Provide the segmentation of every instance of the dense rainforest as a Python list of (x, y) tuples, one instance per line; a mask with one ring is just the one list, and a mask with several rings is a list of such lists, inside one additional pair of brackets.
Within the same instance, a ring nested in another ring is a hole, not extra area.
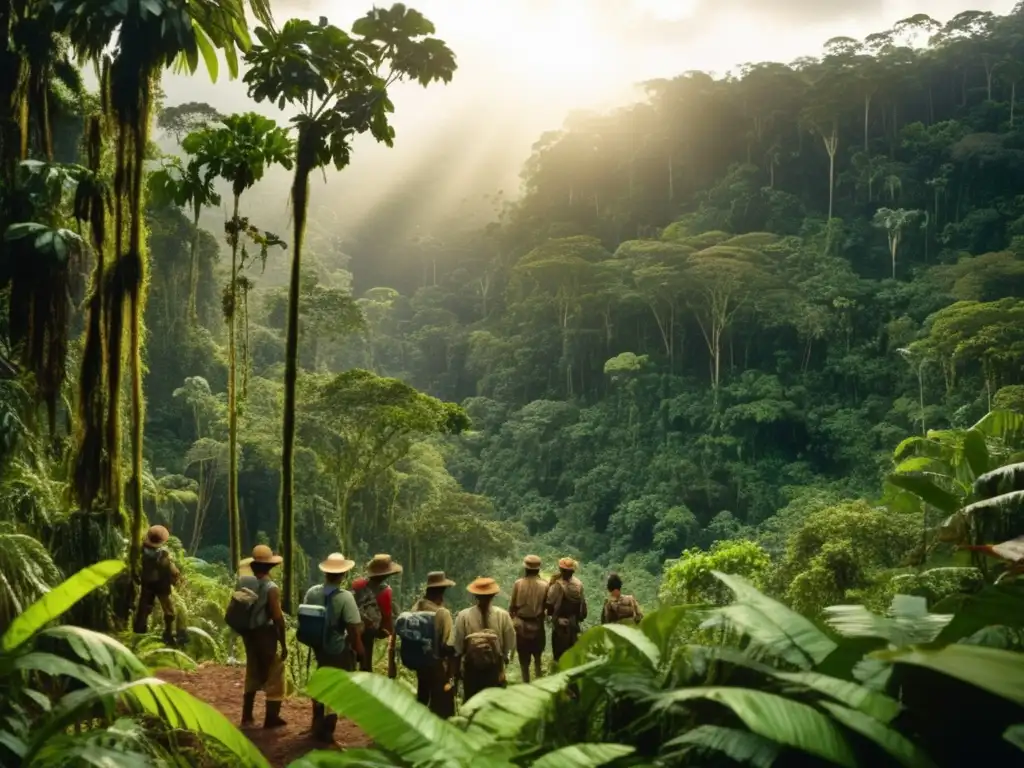
[[(607, 574), (616, 570), (650, 613), (639, 628), (594, 626), (546, 679), (472, 698), (453, 722), (430, 719), (396, 682), (291, 662), (290, 681), (359, 724), (376, 748), (301, 758), (292, 765), (468, 765), (493, 747), (495, 765), (962, 765), (978, 744), (1010, 761), (1024, 743), (1024, 592), (1024, 131), (1017, 90), (1024, 81), (1024, 6), (1005, 16), (968, 10), (942, 22), (920, 13), (864, 39), (832, 38), (817, 58), (746, 64), (723, 78), (696, 72), (644, 83), (644, 98), (609, 113), (576, 112), (534, 144), (517, 196), (493, 191), (494, 219), (482, 227), (453, 220), (411, 240), (403, 227), (364, 222), (340, 232), (324, 211), (318, 172), (345, 172), (359, 136), (392, 145), (390, 87), (405, 81), (436, 88), (458, 76), (455, 56), (422, 14), (401, 4), (372, 10), (348, 29), (299, 19), (276, 23), (266, 2), (16, 0), (0, 10), (8, 42), (0, 59), (0, 297), (0, 675), (14, 693), (0, 705), (0, 764), (95, 765), (114, 756), (202, 765), (269, 764), (217, 711), (148, 675), (149, 668), (235, 654), (222, 617), (238, 561), (258, 542), (282, 552), (284, 609), (290, 618), (325, 555), (338, 550), (361, 562), (386, 551), (406, 567), (394, 584), (400, 603), (411, 603), (429, 572), (442, 569), (461, 584), (487, 572), (508, 589), (526, 553), (578, 559), (596, 623)], [(166, 524), (185, 577), (177, 600), (189, 640), (181, 650), (127, 632), (139, 584), (141, 536), (148, 523)], [(159, 77), (168, 67), (241, 77), (254, 104), (277, 104), (283, 115), (221, 114), (209, 103), (166, 104)], [(262, 207), (271, 168), (290, 171), (289, 224)], [(968, 711), (986, 715), (970, 738), (958, 724)], [(206, 734), (174, 759), (183, 729)], [(126, 726), (113, 702), (149, 714)], [(96, 65), (99, 89), (85, 87), (84, 66)]]

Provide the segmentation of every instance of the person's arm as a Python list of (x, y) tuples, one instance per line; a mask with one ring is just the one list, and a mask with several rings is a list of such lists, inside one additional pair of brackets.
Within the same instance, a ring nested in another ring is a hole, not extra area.
[(634, 622), (638, 625), (642, 620), (644, 615), (640, 606), (638, 602), (634, 596), (633, 600), (635, 612)]
[(503, 634), (503, 640), (505, 661), (506, 665), (510, 663), (512, 652), (516, 646), (516, 636), (514, 626), (510, 617), (506, 613), (502, 628)]
[(545, 598), (545, 603), (548, 616), (554, 617), (557, 605), (557, 596), (558, 592), (553, 583), (548, 585)]
[(454, 656), (452, 662), (454, 669), (454, 676), (456, 680), (461, 679), (461, 655), (463, 655), (465, 635), (465, 621), (461, 614), (455, 617), (453, 636), (453, 644)]
[(509, 604), (509, 614), (514, 619), (518, 612), (518, 596), (520, 583), (517, 579), (513, 586)]
[(341, 593), (342, 597), (342, 609), (340, 619), (346, 628), (346, 639), (350, 647), (359, 659), (366, 653), (363, 643), (363, 627), (357, 604), (351, 592), (346, 590)]
[(610, 602), (606, 600), (603, 607), (600, 620), (602, 625), (606, 624), (610, 622), (609, 615)]
[(580, 609), (579, 620), (581, 623), (587, 619), (588, 613), (588, 606), (584, 590), (582, 585), (580, 586), (581, 594), (581, 605)]
[(280, 658), (283, 662), (287, 657), (286, 626), (281, 608), (280, 593), (280, 589), (275, 586), (268, 591), (267, 599), (268, 603), (268, 610), (271, 618), (277, 629), (279, 643), (281, 648)]

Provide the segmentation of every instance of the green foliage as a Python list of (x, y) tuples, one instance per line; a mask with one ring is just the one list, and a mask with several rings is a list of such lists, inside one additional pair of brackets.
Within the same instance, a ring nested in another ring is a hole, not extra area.
[(716, 576), (715, 572), (729, 573), (749, 579), (755, 586), (763, 584), (771, 565), (770, 559), (762, 547), (754, 542), (722, 540), (715, 543), (708, 552), (697, 549), (684, 551), (679, 560), (668, 564), (663, 577), (660, 599), (665, 604), (688, 604), (703, 603), (722, 604), (730, 600), (730, 595)]

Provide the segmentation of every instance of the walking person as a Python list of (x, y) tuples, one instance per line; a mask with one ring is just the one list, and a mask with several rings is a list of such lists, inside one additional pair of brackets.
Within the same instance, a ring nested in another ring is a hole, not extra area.
[[(437, 717), (448, 718), (455, 714), (454, 620), (451, 613), (444, 603), (447, 590), (456, 584), (441, 571), (427, 574), (425, 594), (413, 606), (410, 613), (399, 616), (396, 623), (396, 632), (401, 641), (401, 658), (405, 666), (417, 672), (417, 700), (429, 708)], [(430, 633), (429, 638), (420, 637), (425, 631)]]
[(142, 543), (142, 560), (140, 593), (133, 623), (133, 631), (137, 634), (145, 634), (148, 629), (149, 618), (157, 602), (161, 605), (164, 622), (162, 641), (169, 646), (186, 644), (188, 639), (185, 629), (183, 611), (177, 610), (172, 595), (173, 588), (181, 582), (181, 576), (166, 545), (170, 537), (168, 529), (160, 524), (149, 527)]
[(455, 620), (454, 647), (458, 662), (459, 676), (463, 683), (463, 698), (467, 701), (480, 691), (492, 687), (505, 687), (505, 670), (516, 642), (515, 630), (508, 612), (492, 604), (493, 598), (501, 591), (495, 579), (482, 577), (474, 580), (466, 589), (475, 599), (477, 604), (459, 612)]
[(549, 615), (553, 618), (552, 639), (553, 658), (557, 662), (565, 652), (571, 648), (579, 637), (581, 624), (587, 618), (588, 610), (582, 583), (574, 574), (577, 567), (576, 561), (569, 557), (564, 557), (558, 561), (559, 578), (553, 581), (549, 587), (546, 600)]
[(389, 554), (376, 554), (366, 566), (366, 576), (355, 581), (352, 589), (360, 614), (363, 630), (363, 652), (359, 659), (360, 671), (373, 672), (373, 648), (376, 639), (391, 638), (394, 630), (393, 619), (393, 603), (391, 587), (386, 583), (391, 576), (402, 573), (402, 566), (392, 560)]
[(285, 692), (285, 662), (287, 658), (286, 634), (279, 586), (269, 578), (272, 569), (283, 562), (283, 557), (276, 555), (265, 545), (258, 545), (252, 549), (252, 557), (242, 561), (240, 566), (249, 566), (253, 575), (240, 577), (237, 589), (253, 592), (256, 598), (249, 607), (249, 626), (241, 633), (246, 654), (242, 725), (251, 725), (255, 721), (253, 712), (256, 694), (262, 690), (267, 701), (263, 728), (277, 728), (287, 724), (279, 715)]
[[(332, 553), (317, 566), (324, 575), (324, 582), (312, 587), (306, 592), (303, 603), (308, 605), (325, 606), (327, 621), (322, 643), (315, 651), (317, 666), (354, 671), (356, 667), (356, 660), (363, 655), (362, 629), (359, 611), (353, 594), (344, 587), (345, 576), (355, 567), (355, 562), (338, 553)], [(335, 713), (328, 714), (324, 704), (313, 700), (312, 731), (314, 738), (325, 743), (333, 743), (338, 717)]]
[(510, 600), (509, 613), (513, 620), (516, 636), (516, 645), (523, 682), (529, 683), (531, 679), (531, 659), (533, 662), (533, 676), (539, 678), (541, 674), (541, 658), (546, 645), (546, 638), (544, 622), (548, 583), (540, 577), (541, 559), (535, 555), (527, 555), (524, 559), (524, 576), (514, 583)]
[(602, 610), (601, 624), (616, 623), (625, 623), (640, 624), (644, 614), (634, 596), (622, 594), (622, 578), (616, 573), (610, 573), (607, 582), (607, 588), (609, 595)]

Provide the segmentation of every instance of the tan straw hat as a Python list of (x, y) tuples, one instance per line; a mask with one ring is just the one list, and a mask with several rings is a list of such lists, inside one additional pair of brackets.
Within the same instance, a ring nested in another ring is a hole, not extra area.
[(150, 548), (158, 548), (168, 541), (170, 535), (168, 529), (161, 525), (154, 525), (149, 528), (143, 542), (143, 546)]
[(500, 588), (495, 579), (486, 577), (481, 577), (476, 579), (467, 587), (467, 591), (472, 594), (484, 596), (491, 595), (496, 595), (500, 592)]
[(530, 554), (526, 556), (523, 561), (523, 564), (526, 569), (537, 570), (541, 568), (542, 564), (541, 558), (539, 556)]
[(319, 570), (328, 574), (344, 574), (351, 570), (355, 565), (355, 561), (346, 558), (343, 554), (335, 552), (328, 555), (326, 559), (319, 564)]
[(258, 545), (253, 548), (251, 557), (244, 559), (240, 562), (239, 567), (250, 566), (254, 563), (261, 563), (277, 565), (283, 562), (283, 558), (279, 555), (274, 555), (270, 547), (266, 545)]
[(559, 569), (571, 571), (575, 571), (577, 567), (577, 563), (573, 558), (569, 557), (564, 557), (559, 560), (558, 565)]
[(429, 572), (427, 576), (426, 587), (428, 588), (451, 587), (455, 586), (455, 582), (447, 578), (445, 572), (441, 571)]
[(367, 565), (366, 570), (368, 576), (373, 577), (387, 576), (402, 573), (402, 566), (394, 562), (389, 554), (376, 554)]

